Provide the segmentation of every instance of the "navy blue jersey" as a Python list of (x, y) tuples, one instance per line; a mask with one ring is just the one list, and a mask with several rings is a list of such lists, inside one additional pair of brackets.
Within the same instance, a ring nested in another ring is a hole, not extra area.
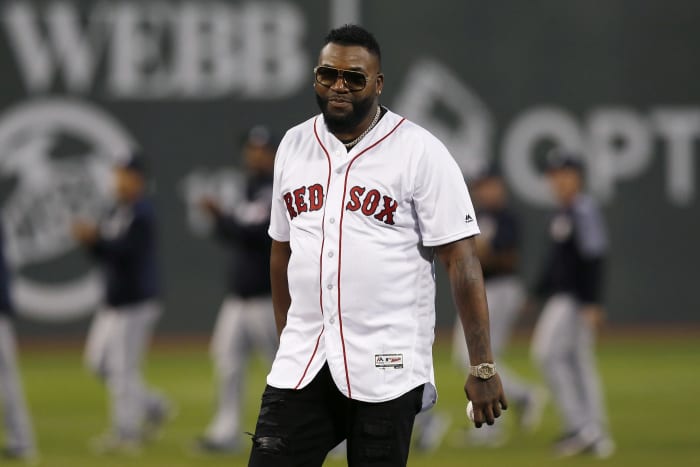
[(245, 298), (271, 294), (270, 275), (270, 256), (271, 240), (267, 233), (270, 220), (270, 214), (272, 194), (272, 177), (255, 177), (247, 180), (246, 191), (246, 201), (239, 206), (235, 214), (223, 214), (216, 217), (216, 234), (231, 250), (229, 269), (228, 289), (229, 293)]
[(120, 204), (113, 210), (105, 221), (101, 223), (99, 238), (90, 250), (102, 265), (106, 278), (106, 303), (111, 306), (122, 306), (138, 303), (157, 297), (159, 293), (159, 274), (157, 262), (156, 226), (154, 209), (150, 201), (144, 198), (131, 205)]
[[(489, 243), (492, 252), (497, 255), (505, 253), (517, 253), (520, 239), (520, 235), (519, 222), (514, 213), (507, 209), (502, 209), (492, 210), (482, 209), (477, 211), (477, 216), (481, 233), (481, 237)], [(486, 279), (515, 274), (516, 270), (516, 261), (506, 263), (502, 262), (495, 262), (491, 263), (487, 262), (482, 263), (484, 279)]]
[(607, 252), (608, 240), (603, 217), (596, 202), (588, 195), (579, 195), (570, 207), (558, 211), (551, 220), (549, 227), (550, 246), (548, 256), (544, 265), (537, 290), (539, 296), (548, 296), (561, 292), (571, 293), (579, 300), (585, 303), (597, 303), (601, 302), (603, 267)]
[(10, 275), (4, 252), (4, 233), (2, 225), (0, 225), (0, 314), (4, 314), (9, 315), (13, 314), (13, 307), (10, 295)]

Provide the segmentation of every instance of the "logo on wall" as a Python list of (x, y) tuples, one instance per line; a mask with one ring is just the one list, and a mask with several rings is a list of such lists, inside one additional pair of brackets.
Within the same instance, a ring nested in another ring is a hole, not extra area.
[(81, 101), (55, 98), (29, 101), (10, 109), (0, 116), (0, 198), (2, 205), (2, 223), (5, 230), (5, 251), (10, 265), (15, 272), (12, 283), (12, 292), (16, 307), (21, 314), (41, 320), (65, 320), (88, 314), (99, 304), (102, 297), (102, 281), (99, 273), (84, 256), (71, 236), (71, 225), (77, 219), (97, 219), (111, 199), (111, 167), (129, 154), (134, 141), (116, 120), (94, 106)]
[[(541, 166), (547, 147), (560, 146), (582, 155), (589, 191), (603, 202), (613, 201), (618, 184), (640, 177), (646, 171), (654, 170), (654, 158), (662, 158), (664, 169), (666, 198), (675, 206), (688, 206), (696, 201), (696, 176), (697, 142), (700, 137), (700, 107), (661, 105), (642, 111), (629, 106), (594, 106), (582, 118), (563, 107), (544, 104), (525, 109), (503, 128), (497, 129), (494, 118), (487, 104), (459, 75), (444, 64), (432, 58), (424, 58), (413, 62), (395, 100), (394, 109), (431, 131), (446, 145), (468, 178), (493, 161), (499, 161), (502, 172), (514, 193), (521, 199), (537, 206), (553, 204), (552, 197)], [(499, 133), (498, 140), (494, 139), (494, 133)]]

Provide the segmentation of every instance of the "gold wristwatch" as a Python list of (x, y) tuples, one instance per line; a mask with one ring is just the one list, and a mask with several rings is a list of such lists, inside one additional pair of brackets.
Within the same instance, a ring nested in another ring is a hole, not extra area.
[(470, 374), (481, 379), (486, 380), (492, 378), (496, 374), (495, 363), (482, 363), (475, 366), (470, 366)]

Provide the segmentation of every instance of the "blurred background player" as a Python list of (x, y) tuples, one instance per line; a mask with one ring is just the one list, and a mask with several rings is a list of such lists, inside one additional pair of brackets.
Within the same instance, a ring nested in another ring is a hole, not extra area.
[(7, 459), (14, 459), (31, 461), (35, 460), (35, 442), (30, 419), (23, 393), (18, 368), (15, 336), (12, 322), (13, 314), (13, 307), (9, 290), (9, 284), (10, 274), (5, 261), (4, 246), (4, 235), (2, 225), (0, 225), (0, 395), (1, 401), (0, 408), (3, 414), (5, 430), (5, 446), (2, 452), (2, 456)]
[(270, 255), (271, 239), (267, 234), (270, 218), (275, 148), (271, 133), (265, 126), (255, 126), (247, 133), (242, 149), (242, 161), (246, 174), (244, 195), (234, 209), (225, 211), (219, 202), (211, 198), (204, 198), (201, 202), (201, 208), (213, 218), (217, 238), (230, 248), (231, 254), (228, 284), (228, 293), (220, 309), (211, 344), (211, 351), (218, 378), (218, 405), (216, 414), (204, 434), (197, 442), (197, 447), (204, 452), (217, 453), (235, 452), (241, 450), (241, 406), (243, 401), (244, 373), (252, 352), (258, 348), (271, 363), (277, 348), (277, 336), (271, 299), (270, 272)]
[[(518, 274), (520, 225), (517, 215), (510, 209), (506, 185), (497, 167), (492, 165), (486, 168), (474, 178), (470, 186), (481, 231), (480, 235), (476, 237), (477, 254), (482, 266), (490, 315), (491, 344), (495, 359), (500, 362), (499, 371), (507, 396), (515, 408), (520, 428), (531, 432), (539, 425), (546, 399), (546, 391), (542, 388), (525, 382), (504, 365), (502, 356), (510, 339), (525, 297), (523, 284)], [(475, 445), (499, 446), (506, 441), (506, 435), (503, 424), (484, 427), (480, 430), (469, 430), (468, 441)], [(462, 326), (457, 317), (454, 324), (453, 360), (467, 370), (469, 363), (468, 351), (462, 335)]]
[(114, 168), (114, 182), (117, 202), (106, 218), (98, 224), (81, 221), (74, 223), (73, 230), (75, 239), (84, 245), (103, 269), (106, 280), (106, 294), (104, 306), (95, 315), (88, 336), (85, 353), (87, 366), (108, 386), (111, 408), (111, 430), (103, 436), (95, 440), (95, 449), (105, 452), (137, 450), (146, 437), (155, 432), (170, 414), (170, 404), (160, 395), (146, 387), (142, 379), (141, 364), (149, 343), (152, 332), (161, 312), (159, 300), (159, 274), (157, 262), (156, 227), (154, 208), (146, 193), (146, 182), (143, 157), (134, 154), (128, 162)]
[(565, 433), (555, 444), (555, 452), (560, 456), (569, 456), (587, 452), (599, 457), (606, 457), (612, 454), (614, 446), (609, 434), (599, 376), (596, 367), (594, 354), (595, 334), (605, 315), (601, 302), (602, 273), (608, 247), (607, 235), (602, 214), (595, 200), (582, 192), (583, 178), (581, 161), (578, 155), (555, 149), (550, 154), (547, 169), (547, 176), (558, 208), (549, 225), (549, 250), (537, 288), (537, 295), (546, 300), (533, 335), (533, 354), (542, 371), (561, 416)]

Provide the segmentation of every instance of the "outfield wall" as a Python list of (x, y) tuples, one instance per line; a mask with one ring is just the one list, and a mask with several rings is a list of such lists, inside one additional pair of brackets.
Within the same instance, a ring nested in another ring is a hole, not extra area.
[[(99, 211), (105, 195), (105, 169), (118, 151), (140, 144), (151, 157), (159, 218), (167, 316), (161, 325), (165, 331), (194, 331), (210, 329), (224, 290), (225, 251), (206, 237), (207, 225), (193, 207), (201, 193), (213, 193), (236, 202), (236, 147), (243, 128), (265, 122), (280, 132), (316, 112), (310, 76), (322, 36), (331, 26), (347, 21), (361, 23), (375, 32), (383, 48), (386, 81), (381, 103), (434, 131), (452, 151), (467, 176), (494, 159), (502, 166), (518, 210), (524, 220), (523, 276), (531, 282), (541, 255), (548, 201), (541, 169), (543, 153), (556, 142), (584, 153), (589, 188), (603, 203), (613, 246), (606, 283), (610, 318), (616, 323), (697, 322), (700, 302), (696, 295), (700, 209), (697, 186), (700, 127), (699, 3), (691, 0), (655, 0), (502, 2), (390, 0), (278, 1), (271, 2), (195, 1), (22, 1), (3, 2), (0, 8), (0, 198), (15, 278), (13, 285), (26, 333), (66, 332), (82, 327), (99, 298), (99, 277), (68, 237), (71, 218)], [(453, 319), (447, 286), (441, 280), (438, 297), (440, 324)]]

